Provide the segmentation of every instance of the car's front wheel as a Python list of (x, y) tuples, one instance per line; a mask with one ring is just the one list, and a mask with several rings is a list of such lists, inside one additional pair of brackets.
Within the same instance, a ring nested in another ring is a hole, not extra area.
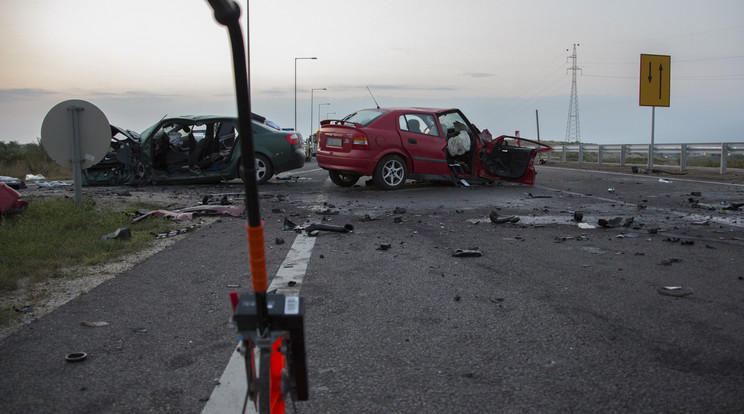
[[(273, 175), (273, 168), (268, 158), (261, 154), (255, 154), (255, 160), (256, 176), (257, 184), (260, 185), (266, 183)], [(242, 159), (239, 164), (239, 175), (241, 179), (245, 182), (245, 169), (244, 171)]]
[(352, 174), (343, 172), (336, 170), (329, 170), (329, 176), (332, 182), (337, 185), (341, 187), (349, 187), (354, 185), (359, 180), (360, 176), (356, 174)]
[(373, 179), (376, 186), (383, 190), (392, 190), (397, 189), (403, 186), (407, 178), (407, 167), (403, 158), (395, 154), (389, 154), (382, 158), (375, 168)]

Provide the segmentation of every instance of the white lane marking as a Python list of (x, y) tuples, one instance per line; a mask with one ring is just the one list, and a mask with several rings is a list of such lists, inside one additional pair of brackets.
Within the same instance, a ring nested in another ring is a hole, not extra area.
[[(237, 413), (241, 411), (246, 397), (247, 383), (244, 358), (237, 350), (237, 345), (225, 369), (204, 408), (201, 414)], [(302, 234), (298, 234), (285, 259), (269, 286), (268, 291), (276, 289), (277, 293), (292, 296), (299, 296), (302, 284), (316, 239)], [(249, 400), (245, 413), (252, 414), (256, 412), (253, 404)], [(317, 197), (316, 202), (322, 205), (328, 196), (324, 193)], [(288, 286), (290, 281), (295, 282), (293, 286)], [(327, 187), (330, 179), (323, 184)]]
[(316, 239), (303, 234), (298, 234), (284, 261), (272, 281), (268, 290), (271, 292), (275, 289), (277, 294), (282, 294), (288, 296), (299, 296), (302, 283), (311, 255)]
[[(246, 394), (247, 383), (244, 358), (237, 350), (237, 345), (218, 383), (201, 414), (237, 413), (241, 411)], [(298, 234), (295, 240), (279, 270), (269, 286), (268, 291), (276, 290), (278, 294), (298, 296), (316, 238)], [(249, 402), (245, 413), (255, 413), (254, 406)], [(293, 287), (288, 286), (290, 281), (296, 282)]]

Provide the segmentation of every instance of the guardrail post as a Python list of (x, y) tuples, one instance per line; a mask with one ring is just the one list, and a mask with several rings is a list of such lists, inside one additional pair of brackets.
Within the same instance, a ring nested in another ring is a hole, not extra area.
[(620, 166), (623, 167), (625, 166), (626, 160), (626, 146), (624, 143), (620, 148), (621, 152), (620, 159)]
[(562, 145), (562, 163), (566, 163), (566, 145)]
[(603, 161), (603, 154), (604, 146), (602, 145), (601, 144), (598, 148), (598, 165), (602, 165)]
[(653, 161), (654, 153), (654, 149), (653, 144), (649, 144), (648, 147), (648, 158), (647, 156), (648, 164), (648, 169), (651, 170), (653, 169), (653, 165), (654, 159)]
[(579, 164), (583, 163), (583, 152), (584, 148), (583, 144), (579, 144), (579, 161), (578, 159)]
[(722, 143), (721, 146), (721, 153), (720, 170), (720, 174), (724, 174), (726, 173), (727, 163), (728, 153), (727, 155), (728, 146), (726, 143)]
[(680, 154), (680, 168), (681, 172), (686, 170), (687, 152), (687, 144), (683, 144), (681, 145)]

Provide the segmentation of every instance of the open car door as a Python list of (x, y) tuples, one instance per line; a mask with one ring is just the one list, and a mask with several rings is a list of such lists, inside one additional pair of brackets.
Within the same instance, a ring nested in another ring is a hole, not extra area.
[(533, 185), (535, 178), (534, 160), (539, 153), (551, 151), (552, 147), (546, 144), (531, 140), (513, 136), (502, 135), (485, 144), (480, 155), (480, 166), (479, 171), (482, 178), (492, 179), (515, 182), (527, 185)]

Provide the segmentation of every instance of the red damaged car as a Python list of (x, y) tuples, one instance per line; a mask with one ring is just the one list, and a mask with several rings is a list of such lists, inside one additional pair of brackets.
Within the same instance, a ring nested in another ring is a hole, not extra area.
[(553, 150), (549, 145), (517, 137), (503, 135), (493, 139), (488, 130), (480, 131), (457, 109), (409, 108), (376, 108), (357, 111), (340, 120), (325, 120), (321, 122), (316, 159), (319, 166), (327, 170), (332, 181), (339, 186), (346, 187), (354, 185), (361, 176), (372, 176), (374, 184), (384, 190), (398, 189), (409, 179), (430, 179), (450, 177), (455, 183), (509, 181), (533, 186), (535, 177), (534, 160), (538, 153)]

